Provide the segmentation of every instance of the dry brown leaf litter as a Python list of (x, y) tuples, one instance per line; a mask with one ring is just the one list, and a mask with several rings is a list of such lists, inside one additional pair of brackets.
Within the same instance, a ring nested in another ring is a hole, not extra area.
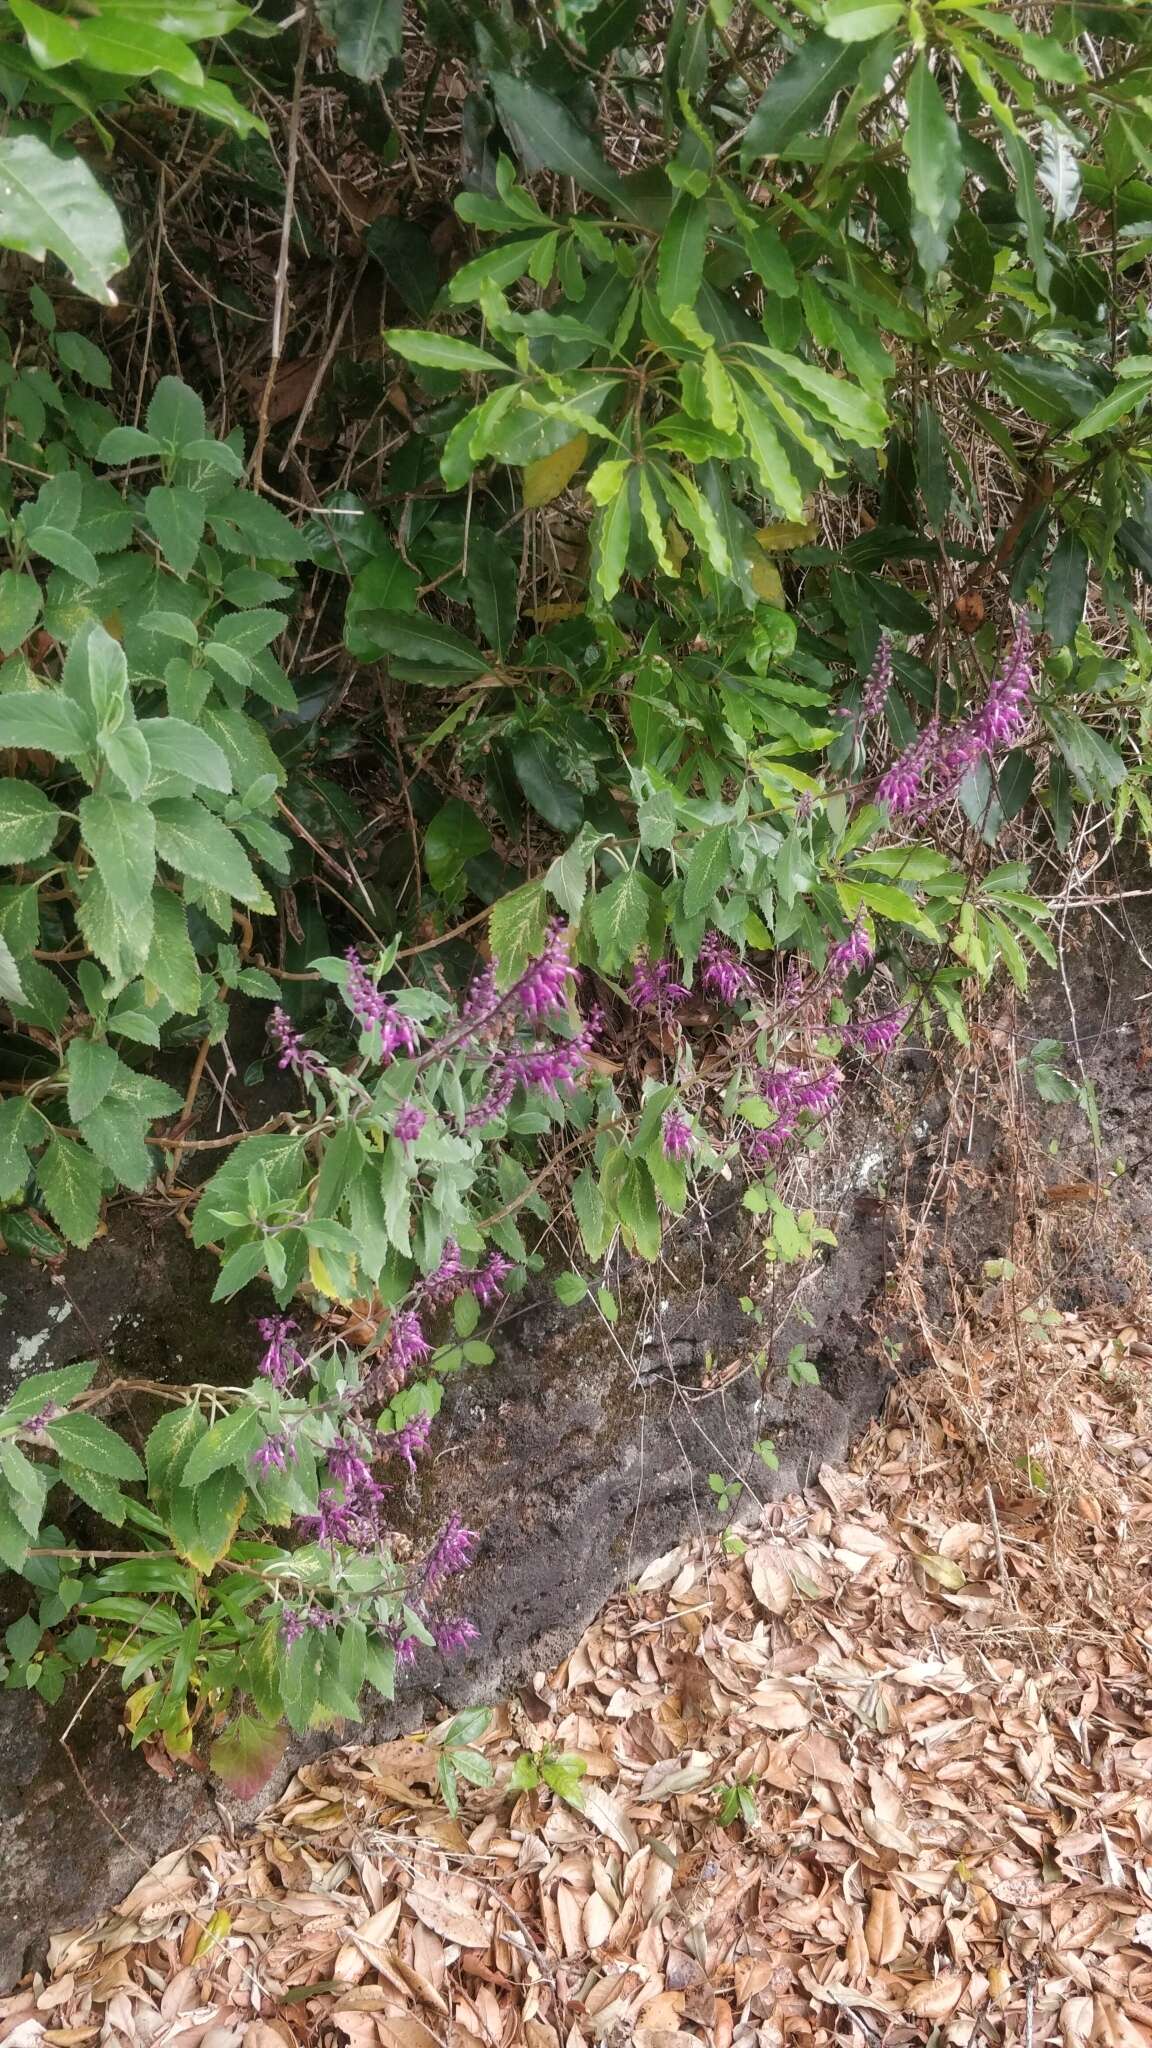
[[(1152, 1457), (1143, 1420), (1152, 1349), (1134, 1330), (1064, 1321), (966, 1344), (899, 1392), (848, 1470), (824, 1468), (809, 1495), (774, 1505), (740, 1557), (682, 1545), (608, 1606), (564, 1666), (497, 1710), (482, 1745), (497, 1774), (489, 1791), (463, 1785), (459, 1822), (434, 1796), (436, 1748), (421, 1737), (341, 1751), (299, 1772), (278, 1804), (239, 1842), (215, 1835), (156, 1864), (107, 1922), (53, 1940), (47, 1977), (0, 2005), (0, 2043), (25, 2048), (97, 2041), (186, 2048), (573, 2048), (600, 2041), (646, 2048), (778, 2048), (778, 2044), (1023, 2042), (1030, 2048), (1150, 2048), (1152, 2037)], [(518, 1752), (546, 1744), (586, 1760), (584, 1807), (505, 1789)], [(742, 1780), (755, 1786), (759, 1825), (720, 1827), (717, 1787)]]

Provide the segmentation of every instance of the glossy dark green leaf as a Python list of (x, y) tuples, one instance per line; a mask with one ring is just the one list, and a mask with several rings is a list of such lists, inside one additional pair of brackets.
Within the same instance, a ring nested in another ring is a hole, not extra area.
[(1087, 591), (1089, 563), (1088, 551), (1080, 536), (1065, 528), (1056, 544), (1048, 570), (1045, 595), (1044, 628), (1056, 648), (1071, 644), (1084, 613)]
[(838, 92), (855, 83), (861, 63), (862, 46), (818, 33), (809, 36), (798, 52), (777, 71), (749, 121), (741, 146), (742, 161), (746, 166), (758, 158), (776, 155), (796, 136), (814, 133)]
[(492, 78), (492, 91), (500, 115), (528, 170), (549, 170), (572, 180), (580, 190), (591, 194), (614, 212), (629, 215), (632, 211), (619, 177), (608, 165), (599, 146), (578, 123), (561, 99), (524, 79), (498, 71)]

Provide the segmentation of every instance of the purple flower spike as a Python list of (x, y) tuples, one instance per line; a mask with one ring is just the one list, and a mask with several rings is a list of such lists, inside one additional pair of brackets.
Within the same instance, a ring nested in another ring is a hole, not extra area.
[(716, 931), (707, 931), (701, 942), (699, 955), (702, 972), (702, 983), (706, 992), (719, 996), (724, 1002), (731, 1003), (740, 995), (750, 993), (754, 985), (750, 970), (738, 959), (731, 946)]
[(849, 936), (832, 947), (828, 953), (827, 968), (830, 978), (837, 983), (844, 982), (852, 971), (865, 968), (873, 957), (873, 948), (865, 926), (863, 912), (859, 910)]
[(252, 1453), (250, 1461), (263, 1478), (272, 1470), (284, 1471), (289, 1460), (295, 1460), (296, 1453), (288, 1438), (283, 1433), (270, 1436)]
[(691, 1156), (693, 1149), (693, 1138), (690, 1126), (679, 1110), (672, 1108), (665, 1113), (662, 1123), (662, 1149), (665, 1157), (674, 1162), (678, 1162)]
[(305, 1362), (297, 1347), (291, 1340), (298, 1327), (295, 1321), (279, 1315), (259, 1319), (257, 1327), (266, 1347), (258, 1366), (258, 1371), (282, 1391), (292, 1377), (304, 1368)]
[(483, 1308), (490, 1308), (499, 1300), (504, 1291), (506, 1277), (514, 1270), (513, 1263), (498, 1251), (493, 1251), (482, 1266), (467, 1276), (469, 1286)]
[(393, 1315), (388, 1339), (388, 1358), (393, 1367), (402, 1371), (405, 1377), (412, 1366), (420, 1363), (430, 1355), (431, 1348), (426, 1339), (418, 1314), (413, 1310), (398, 1309)]
[(65, 1410), (52, 1401), (48, 1401), (39, 1410), (20, 1425), (21, 1434), (35, 1438), (41, 1436), (49, 1423), (63, 1415)]
[(445, 1657), (458, 1652), (479, 1637), (479, 1630), (467, 1617), (454, 1617), (432, 1623), (431, 1630), (438, 1651)]
[(538, 1023), (547, 1016), (564, 1013), (568, 1006), (569, 990), (573, 975), (568, 928), (555, 919), (550, 926), (545, 951), (526, 971), (508, 992), (521, 1012)]
[(305, 1076), (321, 1073), (325, 1070), (325, 1063), (319, 1056), (305, 1047), (301, 1036), (284, 1010), (278, 1005), (273, 1011), (267, 1027), (278, 1053), (277, 1066), (283, 1070), (291, 1070)]
[(420, 1575), (421, 1594), (426, 1600), (434, 1600), (446, 1579), (465, 1571), (472, 1563), (474, 1549), (479, 1540), (475, 1532), (464, 1529), (459, 1514), (453, 1513), (440, 1532), (425, 1559)]
[(303, 1617), (295, 1608), (285, 1608), (280, 1623), (279, 1631), (281, 1642), (285, 1648), (289, 1648), (307, 1633), (307, 1624)]
[(665, 959), (654, 960), (650, 957), (635, 963), (629, 997), (636, 1008), (660, 1010), (664, 1007), (677, 1004), (687, 999), (690, 991), (673, 979), (673, 963)]
[(936, 749), (939, 733), (939, 721), (934, 717), (914, 741), (879, 780), (875, 794), (877, 804), (886, 805), (892, 816), (906, 815), (916, 808), (925, 774)]
[(427, 1114), (412, 1102), (405, 1102), (397, 1112), (393, 1121), (392, 1132), (397, 1141), (406, 1146), (416, 1142), (427, 1122)]
[(413, 1057), (418, 1050), (419, 1040), (416, 1025), (396, 1008), (391, 998), (377, 987), (362, 964), (354, 948), (349, 948), (345, 956), (348, 969), (347, 982), (347, 1000), (355, 1018), (363, 1031), (372, 1035), (374, 1056), (385, 1066), (400, 1052)]
[(874, 1018), (858, 1025), (847, 1027), (843, 1034), (846, 1044), (869, 1056), (878, 1057), (888, 1053), (902, 1034), (911, 1013), (906, 1007), (894, 1012)]
[(402, 1669), (408, 1669), (414, 1664), (419, 1646), (417, 1638), (413, 1636), (402, 1636), (397, 1628), (389, 1632), (394, 1649), (397, 1663)]
[(420, 1290), (423, 1300), (434, 1305), (446, 1304), (455, 1298), (465, 1283), (459, 1245), (452, 1239), (446, 1239), (444, 1244), (440, 1260), (436, 1268), (423, 1281)]
[(426, 1450), (433, 1416), (424, 1409), (412, 1417), (397, 1431), (385, 1434), (381, 1443), (402, 1460), (414, 1476), (416, 1471), (415, 1457)]
[(884, 711), (893, 678), (893, 648), (891, 639), (887, 632), (882, 632), (878, 644), (871, 669), (865, 683), (860, 706), (859, 716), (862, 723), (877, 717)]
[(518, 1075), (514, 1068), (505, 1063), (502, 1057), (493, 1069), (494, 1076), (481, 1100), (465, 1113), (464, 1126), (466, 1130), (481, 1128), (498, 1116), (507, 1108), (515, 1091)]

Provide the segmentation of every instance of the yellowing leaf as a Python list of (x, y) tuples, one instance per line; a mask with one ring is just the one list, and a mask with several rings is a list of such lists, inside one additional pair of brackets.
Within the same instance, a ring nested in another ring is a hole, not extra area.
[(817, 536), (818, 528), (815, 521), (780, 521), (756, 530), (756, 540), (765, 553), (785, 552), (810, 543)]
[(754, 556), (748, 564), (748, 580), (757, 598), (766, 603), (784, 606), (784, 591), (781, 576), (774, 564), (763, 556)]
[(317, 1291), (329, 1299), (349, 1303), (352, 1296), (341, 1291), (341, 1284), (333, 1276), (327, 1264), (322, 1251), (313, 1245), (309, 1250), (308, 1262), (310, 1278)]
[(583, 431), (548, 455), (538, 458), (525, 466), (522, 479), (523, 502), (526, 508), (534, 508), (552, 501), (564, 490), (583, 463), (588, 449), (588, 435)]

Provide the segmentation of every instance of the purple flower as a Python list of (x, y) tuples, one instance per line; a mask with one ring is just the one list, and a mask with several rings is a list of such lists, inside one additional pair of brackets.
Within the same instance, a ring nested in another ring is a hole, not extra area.
[(453, 1300), (465, 1283), (459, 1247), (454, 1239), (447, 1239), (444, 1244), (440, 1260), (434, 1271), (423, 1280), (420, 1286), (420, 1293), (424, 1301), (434, 1304), (444, 1304)]
[(251, 1455), (250, 1461), (265, 1478), (271, 1469), (284, 1471), (289, 1460), (295, 1460), (296, 1453), (287, 1436), (281, 1433), (269, 1436)]
[(650, 956), (635, 963), (629, 997), (636, 1008), (661, 1010), (664, 1006), (678, 1004), (688, 998), (689, 990), (673, 979), (674, 970), (673, 963), (666, 959), (654, 959)]
[(285, 1648), (289, 1648), (307, 1633), (307, 1623), (298, 1610), (285, 1607), (281, 1618), (279, 1630), (281, 1641)]
[(414, 1664), (419, 1646), (418, 1639), (410, 1635), (403, 1635), (397, 1626), (388, 1631), (394, 1650), (397, 1664), (405, 1670)]
[(391, 998), (377, 987), (362, 964), (354, 948), (349, 948), (345, 956), (348, 969), (347, 982), (347, 1000), (356, 1020), (364, 1031), (372, 1035), (374, 1056), (383, 1064), (389, 1063), (399, 1051), (411, 1057), (417, 1052), (419, 1040), (416, 1025), (396, 1008)]
[(894, 1012), (874, 1018), (860, 1024), (846, 1027), (843, 1034), (845, 1044), (871, 1056), (882, 1056), (889, 1052), (904, 1030), (911, 1012), (905, 1007)]
[(385, 1434), (380, 1441), (405, 1463), (412, 1474), (416, 1471), (415, 1456), (426, 1449), (432, 1422), (432, 1415), (423, 1409), (413, 1416), (396, 1431)]
[(392, 1133), (396, 1140), (406, 1146), (415, 1142), (419, 1137), (427, 1121), (427, 1114), (415, 1104), (409, 1101), (404, 1103), (397, 1112), (393, 1120)]
[(504, 1283), (507, 1277), (514, 1269), (513, 1263), (498, 1251), (493, 1251), (482, 1266), (467, 1276), (468, 1284), (483, 1308), (490, 1308), (499, 1300), (504, 1291)]
[(675, 1162), (688, 1158), (693, 1150), (693, 1138), (690, 1125), (678, 1109), (672, 1108), (665, 1113), (662, 1123), (662, 1149), (666, 1158)]
[(466, 1112), (463, 1126), (467, 1130), (480, 1128), (501, 1114), (507, 1108), (517, 1085), (518, 1074), (509, 1067), (502, 1055), (493, 1070), (495, 1078), (491, 1080), (483, 1097), (473, 1108)]
[(865, 926), (863, 912), (859, 910), (849, 936), (832, 947), (828, 953), (827, 970), (830, 977), (836, 983), (844, 982), (851, 972), (865, 967), (873, 957), (873, 948)]
[(269, 1021), (268, 1030), (278, 1052), (277, 1066), (281, 1069), (290, 1069), (304, 1076), (320, 1073), (325, 1070), (325, 1063), (319, 1056), (305, 1047), (301, 1036), (282, 1007), (276, 1006)]
[(892, 816), (905, 815), (916, 808), (926, 770), (935, 753), (939, 734), (939, 720), (933, 717), (914, 741), (879, 780), (875, 794), (877, 804), (886, 805)]
[(21, 1434), (36, 1437), (42, 1435), (48, 1424), (62, 1415), (66, 1411), (53, 1401), (48, 1401), (39, 1410), (20, 1425)]
[(887, 632), (881, 632), (872, 666), (864, 686), (859, 712), (860, 722), (866, 722), (880, 715), (884, 710), (893, 677), (893, 648), (891, 638)]
[(311, 1540), (332, 1545), (340, 1544), (355, 1545), (359, 1520), (354, 1507), (339, 1499), (333, 1489), (322, 1489), (318, 1495), (316, 1513), (298, 1518), (297, 1526), (302, 1534)]
[(815, 1114), (823, 1114), (830, 1108), (842, 1084), (842, 1075), (838, 1067), (830, 1065), (821, 1075), (805, 1077), (796, 1087), (793, 1098), (797, 1108)]
[(525, 972), (508, 992), (509, 998), (521, 1012), (537, 1022), (550, 1015), (563, 1013), (567, 1009), (569, 990), (573, 972), (570, 956), (570, 937), (568, 929), (560, 920), (553, 920), (550, 926), (545, 951)]
[(341, 1438), (327, 1450), (328, 1475), (344, 1487), (346, 1499), (359, 1489), (365, 1489), (374, 1485), (370, 1469), (360, 1450), (346, 1439)]
[(702, 971), (702, 983), (705, 990), (730, 1003), (742, 994), (750, 993), (754, 985), (750, 970), (738, 959), (731, 946), (716, 932), (709, 930), (701, 942), (699, 955)]
[(459, 1574), (472, 1565), (474, 1546), (480, 1541), (477, 1534), (464, 1528), (460, 1516), (454, 1512), (440, 1532), (426, 1556), (420, 1572), (420, 1589), (423, 1599), (434, 1601), (446, 1578)]
[(299, 1327), (294, 1320), (278, 1315), (259, 1319), (257, 1327), (266, 1347), (258, 1366), (259, 1372), (281, 1390), (285, 1389), (290, 1378), (304, 1368), (305, 1362), (296, 1345), (290, 1340)]
[(415, 1310), (398, 1309), (393, 1313), (388, 1338), (388, 1358), (393, 1367), (403, 1372), (405, 1378), (412, 1365), (421, 1363), (430, 1353), (431, 1348), (426, 1339), (419, 1316)]
[(1004, 746), (1016, 740), (1027, 720), (1027, 702), (1034, 684), (1034, 647), (1030, 623), (1026, 612), (1022, 612), (1017, 622), (1013, 641), (1006, 661), (998, 676), (993, 680), (981, 717), (983, 735), (989, 747)]
[(479, 1637), (479, 1631), (467, 1617), (454, 1617), (431, 1623), (431, 1631), (438, 1651), (445, 1656), (454, 1654)]

